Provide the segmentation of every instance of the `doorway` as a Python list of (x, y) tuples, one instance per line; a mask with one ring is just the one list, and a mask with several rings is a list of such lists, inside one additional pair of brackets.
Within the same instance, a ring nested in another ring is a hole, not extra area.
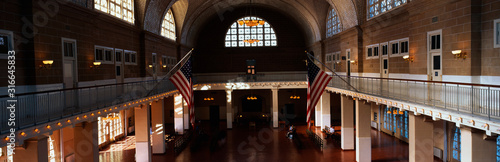
[[(63, 87), (66, 89), (76, 88), (78, 79), (77, 74), (77, 47), (76, 40), (74, 39), (62, 38), (62, 50), (63, 66)], [(77, 95), (75, 91), (66, 91), (65, 94), (65, 108), (75, 108), (77, 105)], [(65, 112), (64, 115), (71, 115), (72, 112)]]
[[(438, 82), (442, 81), (442, 43), (443, 45), (441, 34), (442, 36), (442, 30), (438, 30), (434, 31), (428, 32), (428, 80), (432, 81), (436, 81)], [(428, 86), (428, 93), (427, 95), (429, 100), (434, 102), (434, 104), (440, 104), (441, 98), (442, 87), (440, 83), (433, 83)]]
[(348, 49), (346, 51), (346, 66), (347, 66), (346, 70), (347, 68), (346, 72), (346, 76), (351, 76), (351, 60), (350, 62), (351, 51), (352, 50)]
[(212, 126), (217, 126), (219, 125), (220, 117), (219, 113), (220, 109), (218, 108), (221, 108), (217, 105), (210, 105), (209, 108), (209, 112), (210, 114), (209, 119)]
[(124, 82), (124, 78), (123, 59), (123, 50), (121, 49), (115, 49), (115, 69), (116, 83), (119, 84)]

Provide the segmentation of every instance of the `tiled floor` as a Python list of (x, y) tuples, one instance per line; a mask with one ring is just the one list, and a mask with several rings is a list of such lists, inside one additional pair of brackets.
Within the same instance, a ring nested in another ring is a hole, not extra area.
[[(197, 151), (192, 152), (191, 149), (194, 139), (192, 140), (190, 145), (176, 156), (172, 149), (167, 149), (167, 153), (160, 155), (152, 155), (153, 161), (189, 161), (204, 162), (215, 161), (219, 162), (248, 161), (280, 161), (285, 162), (298, 161), (302, 162), (323, 161), (341, 161), (350, 162), (355, 161), (355, 151), (344, 151), (340, 149), (340, 145), (329, 139), (323, 150), (321, 150), (308, 139), (305, 132), (305, 126), (297, 126), (297, 132), (303, 145), (300, 149), (294, 142), (286, 137), (286, 131), (279, 129), (271, 129), (265, 126), (255, 128), (241, 127), (242, 126), (227, 131), (227, 137), (224, 143), (219, 146), (213, 152), (209, 149), (210, 143), (208, 139), (202, 141)], [(408, 161), (408, 144), (384, 133), (372, 129), (372, 161)], [(134, 161), (135, 148), (133, 148), (135, 138), (129, 137), (124, 140), (111, 145), (108, 149), (100, 152), (100, 161)], [(214, 129), (206, 129), (213, 132)], [(118, 150), (125, 148), (125, 150), (121, 151)], [(172, 148), (171, 143), (168, 148)]]

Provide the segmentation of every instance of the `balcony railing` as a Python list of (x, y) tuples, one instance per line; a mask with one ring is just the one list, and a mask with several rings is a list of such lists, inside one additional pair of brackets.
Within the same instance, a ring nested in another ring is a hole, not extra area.
[(493, 118), (500, 119), (500, 86), (493, 85), (475, 84), (448, 82), (442, 82), (419, 80), (393, 79), (383, 78), (377, 78), (348, 76), (334, 76), (329, 86), (337, 88), (356, 91), (362, 93), (384, 97), (409, 102), (427, 105), (439, 108), (486, 117), (489, 119)]
[[(7, 132), (11, 128), (8, 124), (10, 112), (6, 107), (10, 104), (7, 100), (16, 100), (16, 128), (21, 129), (41, 124), (71, 116), (124, 103), (135, 100), (175, 90), (175, 86), (167, 79), (160, 81), (149, 81), (107, 85), (59, 90), (19, 94), (14, 99), (7, 96), (0, 96), (0, 130), (2, 134)], [(446, 82), (440, 82), (417, 80), (394, 79), (345, 76), (333, 76), (333, 80), (328, 86), (337, 88), (409, 102), (422, 104), (444, 109), (481, 116), (490, 119), (500, 119), (500, 86)], [(264, 73), (257, 75), (249, 75), (237, 73), (195, 74), (194, 78), (195, 84), (204, 83), (221, 83), (299, 81), (306, 81), (306, 72), (281, 72), (279, 73)]]
[[(2, 108), (0, 111), (0, 133), (5, 133), (11, 128), (8, 124), (10, 114), (10, 110), (5, 108), (11, 104), (15, 104), (15, 116), (16, 124), (15, 128), (20, 129), (49, 122), (71, 116), (103, 108), (128, 102), (134, 100), (147, 97), (153, 95), (174, 90), (176, 89), (169, 80), (163, 80), (159, 82), (155, 81), (149, 81), (120, 84), (114, 84), (88, 87), (68, 89), (29, 93), (21, 94), (17, 94), (15, 98), (11, 98), (7, 96), (0, 96), (0, 104)], [(8, 102), (8, 100), (17, 100), (17, 102)]]

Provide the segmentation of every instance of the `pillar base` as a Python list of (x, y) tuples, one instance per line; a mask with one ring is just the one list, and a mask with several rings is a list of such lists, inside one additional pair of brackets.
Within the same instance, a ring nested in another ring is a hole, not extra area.
[(151, 160), (151, 147), (150, 142), (136, 142), (136, 162), (150, 162)]
[(341, 148), (344, 150), (354, 150), (354, 144), (355, 146), (354, 139), (354, 128), (341, 128)]
[(359, 162), (370, 162), (371, 160), (371, 137), (356, 137), (356, 161)]

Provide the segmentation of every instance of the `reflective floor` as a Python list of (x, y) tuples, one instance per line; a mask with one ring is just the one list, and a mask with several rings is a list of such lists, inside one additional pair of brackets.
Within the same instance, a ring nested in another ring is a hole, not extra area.
[[(154, 162), (167, 161), (194, 161), (198, 162), (207, 161), (229, 162), (238, 161), (281, 161), (285, 162), (296, 161), (304, 161), (308, 162), (317, 161), (341, 161), (350, 162), (355, 161), (355, 151), (344, 151), (340, 149), (340, 144), (331, 139), (327, 139), (327, 143), (321, 151), (307, 136), (305, 132), (307, 126), (297, 126), (298, 137), (301, 141), (301, 145), (286, 137), (286, 132), (283, 128), (279, 129), (270, 129), (269, 126), (257, 126), (257, 128), (245, 126), (237, 126), (233, 129), (224, 132), (228, 136), (223, 140), (211, 140), (209, 136), (197, 141), (195, 137), (183, 151), (176, 155), (173, 150), (173, 143), (167, 143), (167, 153), (160, 155), (153, 155), (152, 157)], [(408, 144), (384, 133), (372, 129), (372, 161), (408, 161)], [(100, 152), (100, 161), (134, 161), (135, 148), (131, 148), (136, 139), (128, 137), (124, 141), (120, 141), (112, 145)], [(216, 129), (210, 128), (205, 131), (208, 134), (215, 134)]]

